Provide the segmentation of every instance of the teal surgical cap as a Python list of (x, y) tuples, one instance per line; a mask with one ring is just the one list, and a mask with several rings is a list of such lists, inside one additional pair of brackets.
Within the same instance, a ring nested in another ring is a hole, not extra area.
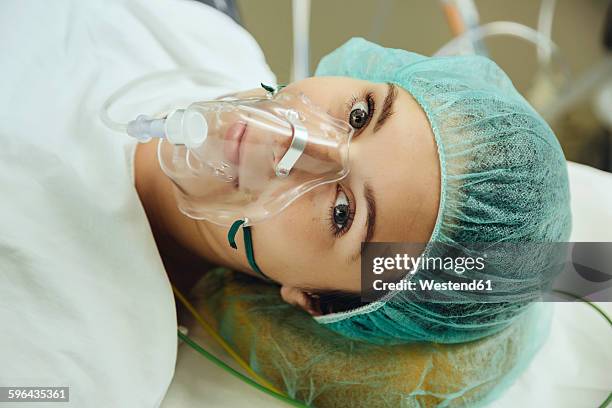
[[(571, 219), (566, 161), (555, 135), (547, 124), (517, 91), (505, 73), (490, 59), (479, 56), (458, 56), (428, 57), (398, 49), (386, 48), (355, 37), (322, 59), (316, 71), (316, 76), (341, 76), (381, 83), (393, 83), (405, 89), (418, 103), (426, 114), (434, 134), (441, 168), (440, 204), (437, 219), (430, 242), (437, 242), (454, 247), (473, 242), (497, 243), (506, 242), (514, 243), (563, 242), (568, 240), (571, 227)], [(488, 263), (481, 276), (492, 280), (493, 285), (509, 285), (514, 289), (523, 285), (522, 290), (510, 290), (497, 296), (494, 302), (472, 302), (461, 292), (447, 294), (444, 302), (416, 302), (413, 292), (407, 290), (392, 292), (383, 298), (353, 310), (317, 317), (318, 322), (349, 338), (382, 344), (424, 341), (455, 343), (473, 340), (498, 332), (507, 327), (529, 307), (538, 294), (531, 278), (549, 267), (548, 260), (540, 253), (534, 252), (529, 274), (512, 262), (498, 257), (499, 262)], [(534, 296), (529, 297), (530, 285), (533, 285)], [(426, 273), (418, 269), (415, 276)]]

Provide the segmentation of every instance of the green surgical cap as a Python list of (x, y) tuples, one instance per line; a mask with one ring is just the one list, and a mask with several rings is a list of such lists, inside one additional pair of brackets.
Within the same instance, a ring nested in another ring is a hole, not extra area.
[[(459, 56), (427, 57), (404, 50), (385, 48), (360, 38), (354, 38), (322, 59), (316, 71), (316, 76), (343, 76), (379, 83), (394, 83), (409, 92), (425, 112), (435, 136), (441, 169), (441, 189), (438, 216), (430, 242), (459, 247), (464, 243), (512, 243), (563, 242), (568, 240), (571, 226), (567, 169), (563, 152), (552, 130), (517, 91), (505, 73), (490, 59), (479, 56)], [(498, 296), (495, 303), (470, 302), (460, 293), (451, 294), (446, 302), (416, 302), (411, 291), (397, 291), (384, 298), (354, 310), (317, 317), (318, 322), (347, 337), (379, 344), (390, 344), (417, 341), (455, 343), (473, 340), (498, 332), (507, 327), (528, 308), (537, 294), (534, 287), (534, 297), (524, 296), (532, 281), (512, 262), (488, 263), (481, 275), (492, 280), (494, 286), (512, 282), (515, 287), (526, 282), (520, 296), (510, 290), (507, 296)], [(549, 266), (540, 253), (534, 253), (531, 265), (534, 276)]]

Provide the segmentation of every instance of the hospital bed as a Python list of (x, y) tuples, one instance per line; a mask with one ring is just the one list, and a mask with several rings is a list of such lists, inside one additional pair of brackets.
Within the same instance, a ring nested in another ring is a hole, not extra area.
[[(209, 11), (195, 3), (160, 1), (154, 2), (117, 2), (101, 7), (99, 2), (55, 2), (47, 7), (39, 2), (14, 2), (12, 6), (28, 18), (16, 19), (17, 12), (5, 13), (4, 28), (19, 40), (3, 67), (6, 90), (10, 82), (20, 85), (18, 99), (9, 92), (3, 93), (5, 106), (10, 105), (11, 120), (2, 121), (6, 128), (20, 135), (44, 134), (46, 139), (56, 140), (56, 134), (81, 136), (70, 153), (88, 142), (107, 146), (109, 134), (94, 119), (101, 104), (112, 90), (129, 80), (150, 72), (180, 67), (208, 67), (231, 78), (233, 90), (258, 86), (260, 81), (272, 83), (273, 79), (254, 40), (225, 17), (212, 20)], [(528, 370), (493, 406), (556, 407), (594, 406), (603, 401), (611, 388), (609, 370), (612, 353), (609, 346), (610, 329), (602, 319), (582, 303), (558, 304), (549, 339)], [(174, 377), (162, 403), (161, 407), (271, 407), (283, 404), (239, 381), (181, 343), (178, 352)], [(570, 163), (570, 175), (574, 221), (573, 241), (612, 241), (612, 175), (584, 166)], [(129, 383), (133, 395), (135, 378), (126, 378), (127, 366), (143, 371), (142, 360), (153, 360), (150, 354), (142, 353), (141, 342), (132, 347), (121, 344), (123, 351), (138, 350), (131, 354), (133, 361), (121, 360), (121, 364), (111, 377), (106, 370), (97, 378), (115, 378), (118, 383)], [(169, 335), (174, 339), (173, 330), (143, 331), (152, 324), (150, 319), (132, 319), (136, 341)], [(218, 355), (223, 355), (216, 345), (197, 329), (191, 329), (190, 336)], [(76, 302), (71, 314), (66, 314), (67, 321), (93, 313)], [(47, 122), (29, 115), (40, 100), (45, 108)], [(105, 307), (97, 310), (108, 314), (97, 316), (100, 324), (118, 319)], [(151, 366), (150, 378), (161, 372), (170, 376), (167, 366)], [(163, 292), (171, 300), (167, 287), (158, 285), (156, 292), (147, 287), (147, 294)], [(237, 55), (231, 52), (230, 39), (241, 45), (242, 52)], [(168, 360), (174, 357), (171, 347), (161, 350), (157, 346), (154, 353), (161, 355), (168, 351)], [(83, 174), (93, 173), (94, 164), (77, 162), (86, 169)], [(222, 28), (225, 32), (224, 44), (213, 41)], [(118, 335), (109, 331), (98, 344), (103, 344)], [(14, 123), (27, 124), (19, 133), (9, 126)], [(38, 64), (19, 64), (23, 61), (31, 61), (32, 55), (39, 55)], [(114, 292), (131, 298), (135, 293), (121, 289)], [(98, 363), (108, 355), (95, 348)], [(78, 342), (62, 333), (61, 343)], [(155, 310), (146, 311), (156, 316), (155, 323), (164, 320)], [(38, 319), (36, 327), (55, 324)], [(44, 133), (34, 126), (41, 122), (46, 125)], [(217, 96), (232, 89), (213, 89)], [(38, 299), (52, 292), (45, 287)], [(79, 341), (87, 328), (79, 327)], [(61, 92), (55, 87), (59, 84), (68, 84)], [(61, 47), (50, 41), (62, 38)], [(42, 20), (58, 23), (47, 27)], [(92, 383), (92, 389), (101, 387), (99, 383)], [(78, 64), (74, 64), (74, 55), (79, 56)], [(89, 356), (83, 364), (92, 364)], [(59, 168), (60, 160), (51, 163)], [(610, 305), (603, 305), (611, 313)], [(78, 76), (73, 69), (78, 65)], [(169, 96), (160, 89), (160, 95)], [(182, 29), (176, 30), (179, 21)], [(157, 387), (163, 378), (154, 383)]]
[[(490, 406), (497, 407), (558, 407), (597, 406), (607, 397), (612, 385), (609, 373), (612, 351), (609, 346), (611, 335), (609, 324), (584, 303), (557, 303), (549, 338), (526, 371), (502, 397)], [(205, 406), (210, 407), (281, 407), (286, 405), (242, 382), (205, 359), (187, 345), (181, 342), (178, 349), (175, 375), (161, 406), (165, 408)], [(584, 165), (569, 163), (569, 167), (574, 223), (571, 241), (612, 241), (612, 174), (600, 171)], [(200, 329), (191, 326), (189, 336), (219, 356), (223, 356), (222, 350)], [(601, 307), (611, 315), (612, 303), (599, 303)]]

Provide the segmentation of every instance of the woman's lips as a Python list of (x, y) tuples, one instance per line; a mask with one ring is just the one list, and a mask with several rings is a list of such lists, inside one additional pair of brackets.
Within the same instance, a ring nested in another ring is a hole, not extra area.
[(228, 128), (224, 138), (224, 143), (223, 150), (225, 158), (229, 161), (235, 165), (239, 165), (240, 161), (240, 145), (242, 141), (245, 131), (247, 127), (246, 123), (242, 122), (236, 122)]

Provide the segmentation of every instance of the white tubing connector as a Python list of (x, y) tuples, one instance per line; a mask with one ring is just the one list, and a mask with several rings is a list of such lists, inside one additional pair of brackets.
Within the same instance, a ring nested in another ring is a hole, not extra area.
[(198, 112), (176, 109), (164, 119), (153, 119), (146, 115), (140, 115), (134, 120), (130, 121), (127, 125), (127, 133), (142, 143), (148, 142), (153, 138), (164, 138), (174, 145), (185, 145), (186, 147), (193, 148), (200, 146), (206, 140), (208, 132), (208, 126), (206, 120), (203, 115)]

